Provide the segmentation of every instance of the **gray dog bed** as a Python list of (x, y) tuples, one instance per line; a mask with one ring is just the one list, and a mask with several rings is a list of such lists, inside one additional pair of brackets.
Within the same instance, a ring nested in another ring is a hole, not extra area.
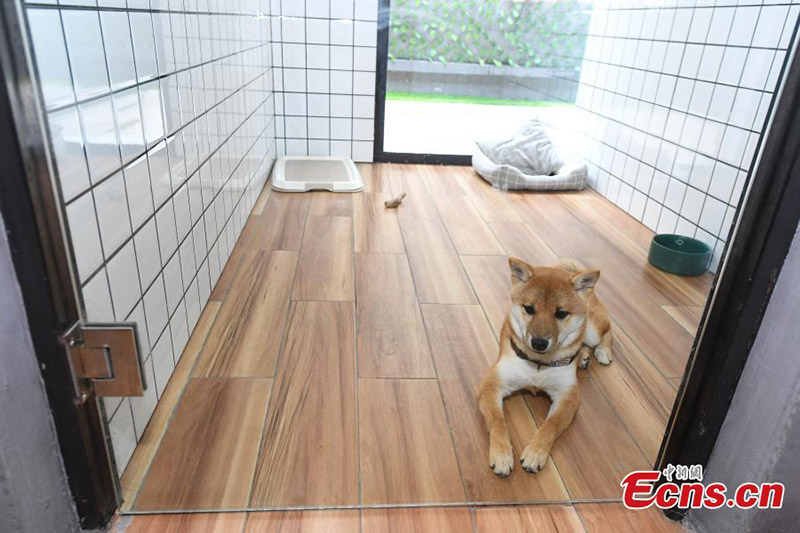
[(494, 186), (504, 190), (577, 190), (585, 188), (587, 171), (585, 165), (579, 163), (566, 161), (560, 156), (538, 120), (531, 120), (525, 124), (510, 138), (501, 140), (478, 142), (476, 151), (472, 158), (473, 167), (480, 175)]

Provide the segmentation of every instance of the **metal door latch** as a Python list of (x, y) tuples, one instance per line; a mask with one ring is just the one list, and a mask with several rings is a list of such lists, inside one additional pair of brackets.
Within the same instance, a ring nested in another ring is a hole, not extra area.
[(76, 402), (80, 404), (87, 400), (93, 390), (97, 396), (142, 396), (146, 386), (142, 372), (141, 356), (135, 324), (91, 324), (75, 323), (62, 337), (72, 371), (72, 378)]

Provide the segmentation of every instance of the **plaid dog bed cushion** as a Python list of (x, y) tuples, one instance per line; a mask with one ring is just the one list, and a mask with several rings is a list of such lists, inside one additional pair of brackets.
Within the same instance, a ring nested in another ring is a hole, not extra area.
[(472, 158), (473, 167), (480, 175), (494, 186), (504, 190), (577, 190), (585, 188), (587, 173), (585, 165), (564, 161), (557, 152), (538, 120), (532, 120), (523, 125), (511, 138), (497, 141), (479, 142), (475, 153)]

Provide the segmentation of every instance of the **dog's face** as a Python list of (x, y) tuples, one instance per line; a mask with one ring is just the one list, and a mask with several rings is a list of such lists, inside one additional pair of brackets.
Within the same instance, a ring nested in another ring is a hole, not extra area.
[(512, 276), (512, 299), (513, 305), (510, 315), (510, 325), (515, 335), (529, 348), (538, 353), (556, 353), (562, 348), (573, 345), (577, 341), (582, 340), (585, 328), (587, 308), (586, 301), (601, 273), (597, 270), (572, 271), (561, 267), (534, 267), (516, 258), (508, 258)]

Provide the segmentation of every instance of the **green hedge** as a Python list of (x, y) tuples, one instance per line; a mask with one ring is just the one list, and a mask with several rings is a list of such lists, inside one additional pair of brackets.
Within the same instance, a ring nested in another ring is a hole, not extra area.
[(446, 63), (463, 63), (570, 69), (577, 69), (581, 63), (591, 12), (591, 2), (584, 0), (569, 0), (544, 2), (527, 0), (391, 0), (389, 59), (425, 60)]

